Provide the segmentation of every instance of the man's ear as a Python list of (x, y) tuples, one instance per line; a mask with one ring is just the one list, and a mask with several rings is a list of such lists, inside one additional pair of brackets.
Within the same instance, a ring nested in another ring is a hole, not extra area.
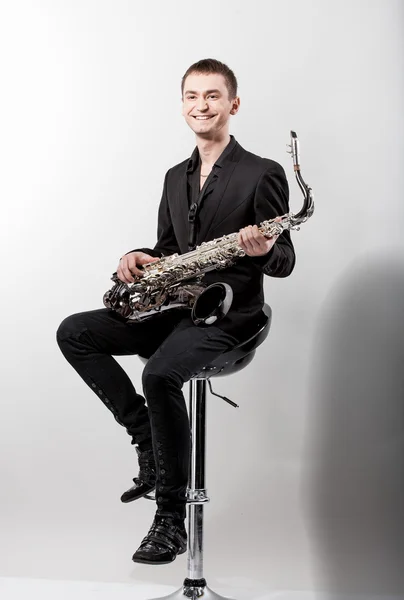
[(241, 98), (237, 97), (233, 100), (231, 111), (230, 109), (230, 114), (232, 114), (233, 115), (237, 113), (240, 105), (240, 99)]

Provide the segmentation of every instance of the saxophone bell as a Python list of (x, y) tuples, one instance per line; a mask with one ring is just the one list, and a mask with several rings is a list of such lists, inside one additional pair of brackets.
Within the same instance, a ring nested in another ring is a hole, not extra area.
[(233, 292), (231, 286), (225, 283), (219, 282), (206, 287), (197, 297), (191, 311), (191, 317), (195, 325), (210, 325), (225, 316), (228, 312), (231, 306), (233, 298)]

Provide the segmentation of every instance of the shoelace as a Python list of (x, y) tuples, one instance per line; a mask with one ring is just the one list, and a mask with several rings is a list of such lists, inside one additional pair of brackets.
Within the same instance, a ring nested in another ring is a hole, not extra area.
[(134, 478), (133, 480), (137, 485), (141, 481), (149, 482), (150, 480), (155, 478), (156, 473), (156, 469), (154, 455), (152, 450), (147, 451), (143, 451), (138, 457), (139, 467), (139, 476)]
[(140, 453), (139, 458), (139, 465), (140, 463), (149, 464), (155, 464), (155, 462), (153, 450), (145, 450)]

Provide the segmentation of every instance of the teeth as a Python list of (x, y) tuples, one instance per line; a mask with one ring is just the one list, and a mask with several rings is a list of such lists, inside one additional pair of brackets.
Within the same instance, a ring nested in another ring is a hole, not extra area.
[(197, 117), (199, 116), (195, 117), (197, 120), (206, 120), (210, 118), (211, 117), (205, 117), (207, 116), (203, 117)]

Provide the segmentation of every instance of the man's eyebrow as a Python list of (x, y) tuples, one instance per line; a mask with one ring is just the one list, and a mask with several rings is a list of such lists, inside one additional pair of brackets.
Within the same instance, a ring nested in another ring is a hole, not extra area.
[[(217, 93), (221, 94), (220, 90), (216, 89), (206, 90), (206, 94)], [(187, 90), (183, 93), (188, 94), (197, 94), (198, 92), (190, 90)]]

